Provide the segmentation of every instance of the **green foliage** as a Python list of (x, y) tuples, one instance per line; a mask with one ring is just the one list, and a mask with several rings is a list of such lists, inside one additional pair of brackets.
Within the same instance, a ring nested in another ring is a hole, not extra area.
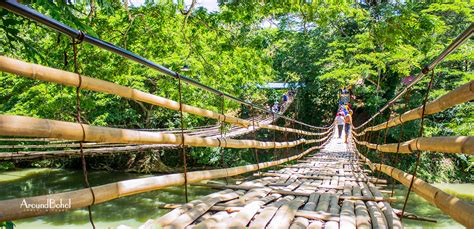
[(14, 223), (10, 221), (5, 221), (7, 222), (0, 222), (0, 228), (3, 229), (14, 229), (15, 224)]
[(0, 171), (2, 171), (11, 170), (15, 168), (15, 164), (12, 162), (0, 162)]

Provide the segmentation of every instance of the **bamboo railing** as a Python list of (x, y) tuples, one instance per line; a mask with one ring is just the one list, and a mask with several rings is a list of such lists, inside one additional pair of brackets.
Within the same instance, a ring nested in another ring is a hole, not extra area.
[[(427, 115), (438, 113), (459, 104), (474, 100), (474, 81), (470, 81), (454, 90), (424, 105), (408, 111), (395, 118), (392, 118), (387, 121), (374, 126), (368, 127), (358, 133), (352, 130), (352, 138), (354, 143), (353, 148), (373, 171), (380, 171), (388, 175), (411, 189), (416, 193), (468, 228), (474, 228), (474, 217), (471, 216), (474, 212), (474, 206), (427, 183), (422, 180), (400, 170), (384, 164), (379, 164), (373, 163), (357, 151), (356, 145), (366, 146), (367, 148), (382, 152), (391, 153), (412, 153), (416, 151), (424, 151), (448, 153), (470, 154), (474, 156), (474, 136), (452, 136), (430, 137), (421, 137), (398, 143), (384, 144), (376, 144), (365, 141), (359, 141), (356, 137), (361, 137), (371, 131), (378, 131), (396, 126), (402, 123), (422, 118)], [(413, 187), (410, 183), (413, 182)]]
[[(84, 148), (83, 151), (84, 155), (91, 156), (101, 155), (108, 154), (126, 152), (140, 152), (145, 150), (149, 150), (167, 148), (179, 147), (179, 145), (171, 144), (150, 144), (130, 145), (126, 145), (112, 144), (110, 145), (106, 145), (106, 147), (96, 148)], [(40, 151), (26, 151), (8, 152), (4, 152), (0, 153), (0, 160), (7, 160), (30, 159), (40, 158), (44, 159), (51, 158), (56, 158), (60, 156), (76, 156), (81, 154), (80, 149), (70, 149), (68, 150)], [(307, 140), (306, 144), (321, 142), (326, 140), (331, 136), (327, 136), (321, 139)]]
[[(85, 125), (68, 122), (11, 115), (0, 115), (0, 136), (16, 136), (33, 137), (56, 138), (71, 140), (97, 142), (118, 143), (141, 144), (174, 144), (178, 145), (182, 143), (182, 136), (179, 134), (167, 134), (156, 132), (142, 131)], [(184, 145), (200, 147), (248, 148), (266, 149), (279, 148), (288, 148), (303, 144), (309, 144), (324, 141), (327, 137), (319, 139), (308, 140), (304, 139), (288, 142), (265, 142), (253, 140), (239, 140), (223, 138), (206, 138), (184, 135)]]
[[(355, 144), (365, 146), (370, 149), (382, 152), (395, 153), (411, 153), (415, 151), (426, 151), (447, 153), (474, 154), (474, 136), (422, 137), (399, 143), (385, 144), (376, 144), (364, 141), (359, 141), (356, 137), (360, 137), (371, 131), (377, 131), (396, 126), (405, 122), (418, 119), (430, 114), (434, 114), (445, 110), (458, 104), (468, 102), (474, 99), (474, 80), (454, 90), (423, 106), (413, 109), (387, 121), (374, 126), (365, 128), (364, 130), (358, 133), (352, 130), (352, 138)], [(428, 201), (436, 206), (454, 219), (468, 228), (474, 228), (474, 219), (472, 215), (474, 212), (474, 205), (470, 204), (435, 187), (412, 175), (387, 165), (373, 163), (357, 151), (354, 144), (354, 149), (373, 171), (380, 171), (388, 175), (408, 187), (412, 188), (413, 191)], [(413, 180), (413, 186), (410, 185)]]
[[(456, 105), (474, 100), (474, 80), (467, 83), (444, 95), (426, 104), (425, 111), (425, 116), (443, 111)], [(359, 133), (358, 135), (360, 135), (370, 131), (376, 131), (396, 126), (402, 123), (422, 118), (422, 111), (423, 107), (421, 106), (406, 112), (398, 117), (390, 119), (390, 120), (371, 127), (368, 127)]]
[[(423, 198), (437, 207), (455, 220), (468, 228), (474, 228), (474, 217), (471, 216), (474, 211), (474, 205), (471, 204), (445, 192), (420, 179), (415, 177), (412, 190)], [(406, 187), (410, 186), (413, 175), (409, 174), (390, 166), (383, 164), (373, 163), (358, 151), (356, 147), (356, 143), (353, 143), (352, 148), (355, 152), (369, 167), (373, 171), (380, 171), (393, 178), (398, 181)]]
[[(115, 95), (122, 97), (178, 111), (180, 110), (180, 104), (178, 102), (148, 93), (106, 81), (70, 72), (25, 62), (4, 56), (0, 56), (0, 71), (6, 72), (29, 78), (50, 82), (62, 84), (68, 86), (79, 87), (83, 89)], [(244, 127), (248, 127), (252, 125), (252, 121), (247, 120), (231, 116), (220, 114), (216, 112), (188, 105), (183, 104), (182, 111), (188, 113), (213, 119), (233, 124)], [(324, 134), (306, 131), (290, 128), (266, 124), (260, 124), (256, 121), (256, 126), (266, 129), (288, 132), (311, 136), (319, 136)]]
[[(93, 203), (91, 192), (87, 187), (79, 190), (39, 196), (13, 199), (0, 201), (0, 221), (5, 221), (44, 215), (58, 213), (47, 208), (41, 208), (31, 211), (20, 207), (23, 202), (30, 204), (44, 204), (46, 200), (50, 200), (56, 203), (68, 203), (68, 199), (72, 202), (70, 208), (62, 209), (58, 209), (63, 211), (86, 207)], [(92, 187), (95, 197), (95, 204), (102, 203), (114, 199), (127, 196), (184, 184), (185, 180), (183, 173), (173, 174), (144, 178), (128, 180)], [(314, 146), (297, 155), (291, 157), (273, 161), (224, 169), (220, 169), (201, 171), (187, 172), (187, 183), (193, 183), (198, 182), (203, 180), (214, 179), (233, 176), (281, 164), (298, 159), (318, 149), (322, 148), (324, 144), (320, 146)]]
[[(448, 137), (423, 137), (417, 138), (407, 141), (400, 143), (398, 153), (412, 153), (415, 151), (426, 151), (448, 153), (452, 153), (469, 154), (474, 155), (474, 136), (452, 136)], [(354, 138), (357, 144), (365, 146), (370, 149), (378, 150), (380, 152), (397, 153), (398, 143), (386, 144), (378, 144), (371, 143), (364, 141), (359, 141)]]
[[(419, 195), (429, 202), (433, 204), (445, 213), (447, 214), (455, 220), (468, 228), (474, 228), (474, 219), (473, 215), (474, 211), (474, 205), (471, 204), (445, 192), (420, 179), (415, 177), (412, 190)], [(384, 173), (392, 177), (401, 183), (405, 186), (409, 186), (412, 179), (413, 175), (404, 172), (400, 170), (390, 166), (383, 164), (378, 164), (374, 163), (375, 170), (379, 170)]]

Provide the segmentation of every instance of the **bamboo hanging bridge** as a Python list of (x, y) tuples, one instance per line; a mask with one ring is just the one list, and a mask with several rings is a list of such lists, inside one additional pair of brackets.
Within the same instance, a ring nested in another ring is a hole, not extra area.
[[(33, 160), (52, 157), (77, 155), (81, 157), (84, 171), (85, 189), (24, 198), (0, 200), (0, 222), (57, 213), (42, 207), (33, 211), (22, 208), (22, 203), (40, 204), (47, 200), (59, 202), (65, 199), (71, 199), (71, 206), (63, 211), (88, 207), (91, 225), (94, 226), (91, 207), (118, 198), (179, 185), (199, 185), (214, 188), (216, 192), (184, 204), (169, 204), (158, 207), (173, 209), (157, 219), (149, 219), (140, 228), (246, 228), (402, 228), (401, 219), (408, 217), (404, 209), (398, 211), (389, 205), (394, 201), (393, 191), (383, 190), (388, 185), (398, 182), (408, 187), (404, 208), (409, 199), (409, 194), (413, 191), (468, 228), (474, 228), (474, 209), (473, 205), (443, 191), (416, 177), (416, 172), (421, 152), (432, 152), (466, 154), (474, 154), (474, 136), (445, 136), (423, 137), (423, 122), (426, 116), (444, 111), (459, 104), (472, 102), (474, 98), (474, 80), (464, 84), (432, 101), (427, 100), (434, 76), (434, 69), (442, 60), (470, 38), (474, 29), (472, 24), (414, 78), (415, 79), (365, 123), (351, 130), (348, 145), (335, 136), (334, 124), (324, 127), (316, 127), (271, 111), (207, 86), (128, 51), (74, 29), (13, 1), (0, 1), (0, 7), (40, 23), (72, 38), (75, 59), (78, 55), (77, 48), (82, 41), (110, 51), (174, 78), (178, 81), (179, 101), (169, 99), (79, 73), (77, 67), (74, 73), (31, 63), (5, 56), (0, 56), (0, 71), (19, 76), (76, 88), (77, 122), (71, 122), (5, 114), (0, 115), (0, 141), (9, 143), (1, 146), (0, 160)], [(176, 111), (180, 113), (181, 129), (172, 131), (115, 128), (89, 125), (82, 121), (80, 106), (80, 89), (112, 95)], [(164, 147), (177, 147), (181, 149), (185, 172), (123, 181), (92, 187), (88, 184), (85, 157), (96, 154), (133, 152)], [(186, 171), (186, 147), (208, 147), (244, 149), (254, 149), (256, 164), (202, 171)], [(215, 94), (222, 98), (222, 109), (218, 112), (184, 104), (181, 95), (183, 82)], [(384, 163), (384, 156), (387, 152), (397, 157), (412, 153), (418, 156), (412, 175)], [(414, 109), (408, 109), (409, 93), (414, 84), (426, 83), (425, 76), (431, 73), (423, 104)], [(183, 123), (183, 112), (215, 120), (219, 124), (192, 130), (185, 129)], [(251, 109), (253, 115), (249, 120), (226, 114), (224, 106), (226, 100), (238, 103)], [(418, 138), (403, 141), (403, 124), (414, 120), (420, 120), (420, 133)], [(241, 183), (225, 184), (210, 181), (255, 171), (254, 177)], [(400, 127), (400, 135), (397, 143), (387, 143), (387, 132), (392, 127)], [(260, 130), (273, 131), (273, 140), (266, 139), (258, 140), (255, 133)], [(269, 149), (275, 156), (271, 161), (261, 162), (258, 155)], [(369, 149), (376, 153), (378, 163), (368, 160)], [(405, 110), (401, 114), (394, 113), (394, 105), (403, 106)], [(276, 132), (284, 134), (284, 141), (275, 141)], [(285, 120), (284, 126), (277, 126), (277, 119)], [(386, 116), (386, 121), (379, 123), (379, 116)], [(224, 124), (233, 126), (225, 132)]]

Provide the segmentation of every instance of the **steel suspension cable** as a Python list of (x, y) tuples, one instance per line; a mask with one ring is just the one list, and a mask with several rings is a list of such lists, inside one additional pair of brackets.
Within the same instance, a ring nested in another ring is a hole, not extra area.
[(76, 121), (80, 124), (82, 132), (82, 139), (79, 143), (79, 148), (81, 160), (83, 174), (84, 184), (85, 188), (89, 188), (92, 198), (92, 203), (88, 207), (88, 215), (91, 226), (95, 229), (96, 228), (93, 220), (92, 211), (92, 207), (95, 203), (95, 194), (89, 182), (86, 162), (83, 149), (83, 144), (86, 138), (85, 130), (83, 124), (81, 116), (81, 102), (80, 89), (82, 82), (82, 76), (79, 72), (79, 68), (77, 58), (78, 52), (77, 45), (81, 43), (83, 37), (79, 37), (78, 41), (74, 38), (72, 39), (73, 53), (74, 67), (74, 71), (78, 76), (79, 84), (76, 88)]
[(188, 198), (187, 169), (187, 160), (185, 146), (184, 124), (183, 110), (182, 87), (181, 77), (179, 74), (175, 74), (178, 80), (178, 84), (179, 104), (180, 124), (181, 132), (181, 151), (183, 163), (183, 167), (184, 171), (183, 170), (184, 178), (184, 185), (185, 199), (186, 203), (188, 202)]
[[(427, 89), (423, 103), (422, 110), (422, 112), (418, 137), (422, 137), (423, 135), (424, 125), (423, 127), (425, 118), (424, 117), (426, 104), (428, 100), (429, 94), (432, 87), (433, 82), (434, 78), (434, 69), (433, 69), (429, 83), (427, 87)], [(417, 174), (417, 170), (419, 165), (420, 160), (421, 152), (420, 150), (417, 150), (417, 156), (414, 169), (410, 183), (409, 188), (407, 192), (403, 207), (402, 209), (401, 216), (400, 220), (402, 221), (404, 213), (410, 194), (415, 178)]]

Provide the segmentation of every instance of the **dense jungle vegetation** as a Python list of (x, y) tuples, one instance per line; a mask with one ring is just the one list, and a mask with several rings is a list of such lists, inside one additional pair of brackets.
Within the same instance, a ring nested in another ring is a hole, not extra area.
[[(355, 126), (365, 121), (403, 88), (402, 79), (419, 73), (423, 67), (436, 57), (448, 44), (474, 21), (473, 4), (469, 1), (355, 1), (310, 1), (306, 3), (243, 1), (219, 1), (219, 11), (210, 12), (193, 1), (190, 5), (180, 2), (147, 0), (143, 5), (133, 5), (126, 1), (64, 1), (36, 0), (22, 2), (32, 8), (72, 27), (131, 51), (178, 72), (185, 65), (192, 69), (183, 74), (217, 89), (264, 106), (271, 105), (284, 91), (265, 90), (258, 87), (266, 82), (291, 82), (300, 85), (296, 100), (287, 114), (310, 124), (321, 126), (332, 122), (337, 105), (337, 88), (351, 84), (355, 97), (353, 102)], [(70, 38), (2, 9), (0, 13), (0, 54), (64, 70), (74, 71), (73, 50)], [(75, 122), (75, 88), (27, 79), (0, 72), (0, 112)], [(78, 58), (79, 70), (82, 74), (110, 81), (178, 101), (177, 82), (155, 71), (88, 44), (80, 44)], [(179, 128), (179, 113), (139, 102), (100, 93), (82, 91), (82, 117), (85, 122), (92, 125), (127, 128)], [(474, 42), (470, 39), (436, 68), (434, 86), (428, 98), (433, 99), (473, 79)], [(127, 169), (134, 167), (139, 171), (162, 171), (181, 165), (176, 149), (88, 158), (89, 165), (94, 168)], [(419, 174), (428, 181), (474, 181), (473, 156), (431, 153), (423, 154)], [(425, 123), (424, 136), (473, 135), (474, 110), (471, 102), (428, 117)], [(184, 103), (216, 111), (221, 108), (219, 96), (185, 84), (183, 94)], [(217, 149), (205, 148), (189, 149), (189, 163), (193, 166), (220, 166), (220, 156)], [(25, 166), (72, 167), (79, 166), (79, 159), (60, 158), (33, 162), (0, 162), (2, 169)], [(250, 151), (227, 149), (225, 159), (228, 165), (246, 164), (253, 161)], [(421, 106), (429, 76), (411, 91), (408, 108)], [(185, 114), (186, 128), (213, 125), (216, 121)], [(237, 104), (226, 101), (226, 113), (246, 117), (254, 113)], [(414, 121), (405, 125), (405, 141), (418, 136), (419, 121)], [(416, 155), (406, 155), (394, 166), (411, 172)], [(400, 127), (389, 131), (387, 142), (397, 142)], [(393, 112), (401, 113), (404, 108), (403, 101), (398, 101)], [(271, 138), (269, 132), (259, 131), (259, 139)], [(375, 120), (374, 124), (386, 121), (387, 112)], [(392, 155), (383, 160), (395, 163)], [(269, 160), (272, 154), (264, 154), (263, 159)], [(380, 157), (371, 156), (376, 163)]]

